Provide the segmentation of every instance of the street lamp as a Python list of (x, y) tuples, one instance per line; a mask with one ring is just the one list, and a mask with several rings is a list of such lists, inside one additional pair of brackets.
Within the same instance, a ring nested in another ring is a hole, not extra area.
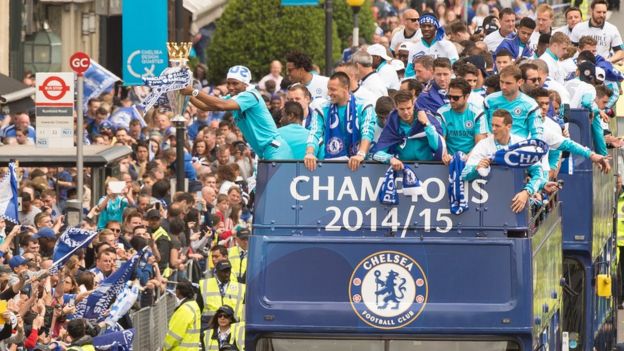
[(353, 14), (353, 19), (354, 25), (352, 37), (352, 46), (356, 49), (359, 45), (359, 20), (358, 16), (361, 8), (365, 1), (366, 0), (346, 0), (347, 4), (352, 8)]
[(59, 37), (49, 30), (49, 26), (37, 32), (32, 39), (24, 41), (24, 63), (27, 68), (32, 70), (35, 72), (47, 72), (60, 70), (61, 66), (62, 43)]

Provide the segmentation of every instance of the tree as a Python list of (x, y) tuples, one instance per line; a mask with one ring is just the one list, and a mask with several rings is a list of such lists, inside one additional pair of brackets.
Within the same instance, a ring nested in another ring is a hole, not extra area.
[[(225, 76), (229, 67), (240, 64), (248, 67), (252, 72), (254, 80), (259, 80), (268, 70), (268, 66), (271, 61), (277, 59), (282, 60), (287, 52), (297, 50), (305, 52), (311, 56), (312, 60), (322, 68), (324, 67), (324, 10), (320, 7), (280, 7), (280, 0), (230, 0), (222, 16), (217, 22), (217, 28), (214, 39), (207, 50), (209, 74), (210, 79), (215, 82), (222, 80)], [(333, 25), (333, 57), (335, 61), (339, 59), (341, 53), (337, 27)]]

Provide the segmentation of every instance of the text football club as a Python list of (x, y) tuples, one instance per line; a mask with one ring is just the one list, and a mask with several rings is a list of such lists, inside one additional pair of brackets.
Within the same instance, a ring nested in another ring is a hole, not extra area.
[(398, 251), (380, 251), (370, 255), (360, 262), (354, 270), (349, 283), (349, 297), (353, 309), (360, 319), (370, 326), (381, 329), (396, 329), (404, 327), (417, 319), (422, 312), (428, 300), (428, 285), (426, 276), (421, 266), (411, 257)]

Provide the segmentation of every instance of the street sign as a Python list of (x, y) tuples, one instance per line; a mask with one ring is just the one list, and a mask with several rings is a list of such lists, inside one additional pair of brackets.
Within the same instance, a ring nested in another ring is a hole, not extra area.
[(54, 73), (36, 73), (36, 80), (35, 108), (36, 112), (36, 145), (39, 147), (73, 147), (74, 143), (74, 121), (73, 117), (74, 109), (74, 74), (70, 72), (58, 72)]
[(318, 6), (319, 4), (319, 0), (281, 0), (281, 5), (284, 6)]
[(80, 76), (89, 68), (90, 64), (90, 57), (86, 53), (80, 52), (75, 52), (70, 58), (70, 66), (75, 73)]

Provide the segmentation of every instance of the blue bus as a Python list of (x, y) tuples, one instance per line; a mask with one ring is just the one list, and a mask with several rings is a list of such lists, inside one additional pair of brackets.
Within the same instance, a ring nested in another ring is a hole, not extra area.
[(517, 214), (510, 210), (511, 198), (524, 184), (524, 171), (495, 166), (488, 177), (468, 183), (465, 190), (469, 207), (462, 215), (451, 215), (448, 196), (448, 167), (438, 164), (413, 164), (422, 185), (419, 194), (403, 195), (401, 178), (395, 182), (400, 202), (395, 206), (382, 205), (376, 200), (388, 166), (368, 163), (353, 173), (342, 162), (323, 162), (315, 172), (309, 172), (300, 162), (261, 162), (258, 166), (258, 182), (255, 201), (254, 234), (251, 238), (247, 276), (246, 347), (248, 351), (368, 350), (372, 351), (413, 350), (441, 351), (456, 350), (500, 351), (521, 350), (560, 350), (562, 346), (562, 316), (563, 238), (561, 208), (555, 197), (537, 212), (529, 209)]
[[(559, 176), (565, 184), (560, 194), (563, 220), (563, 265), (564, 279), (562, 328), (565, 341), (570, 350), (611, 350), (615, 345), (615, 331), (617, 310), (613, 294), (599, 293), (600, 285), (609, 285), (608, 281), (617, 282), (616, 239), (616, 230), (615, 226), (616, 212), (615, 170), (608, 174), (604, 174), (592, 166), (589, 160), (575, 158), (569, 160)], [(572, 139), (584, 145), (592, 145), (589, 116), (587, 110), (571, 110), (568, 116), (570, 135)], [(611, 123), (611, 130), (616, 130), (615, 123)], [(615, 291), (616, 284), (612, 282), (612, 287)], [(610, 286), (604, 286), (608, 291)]]

